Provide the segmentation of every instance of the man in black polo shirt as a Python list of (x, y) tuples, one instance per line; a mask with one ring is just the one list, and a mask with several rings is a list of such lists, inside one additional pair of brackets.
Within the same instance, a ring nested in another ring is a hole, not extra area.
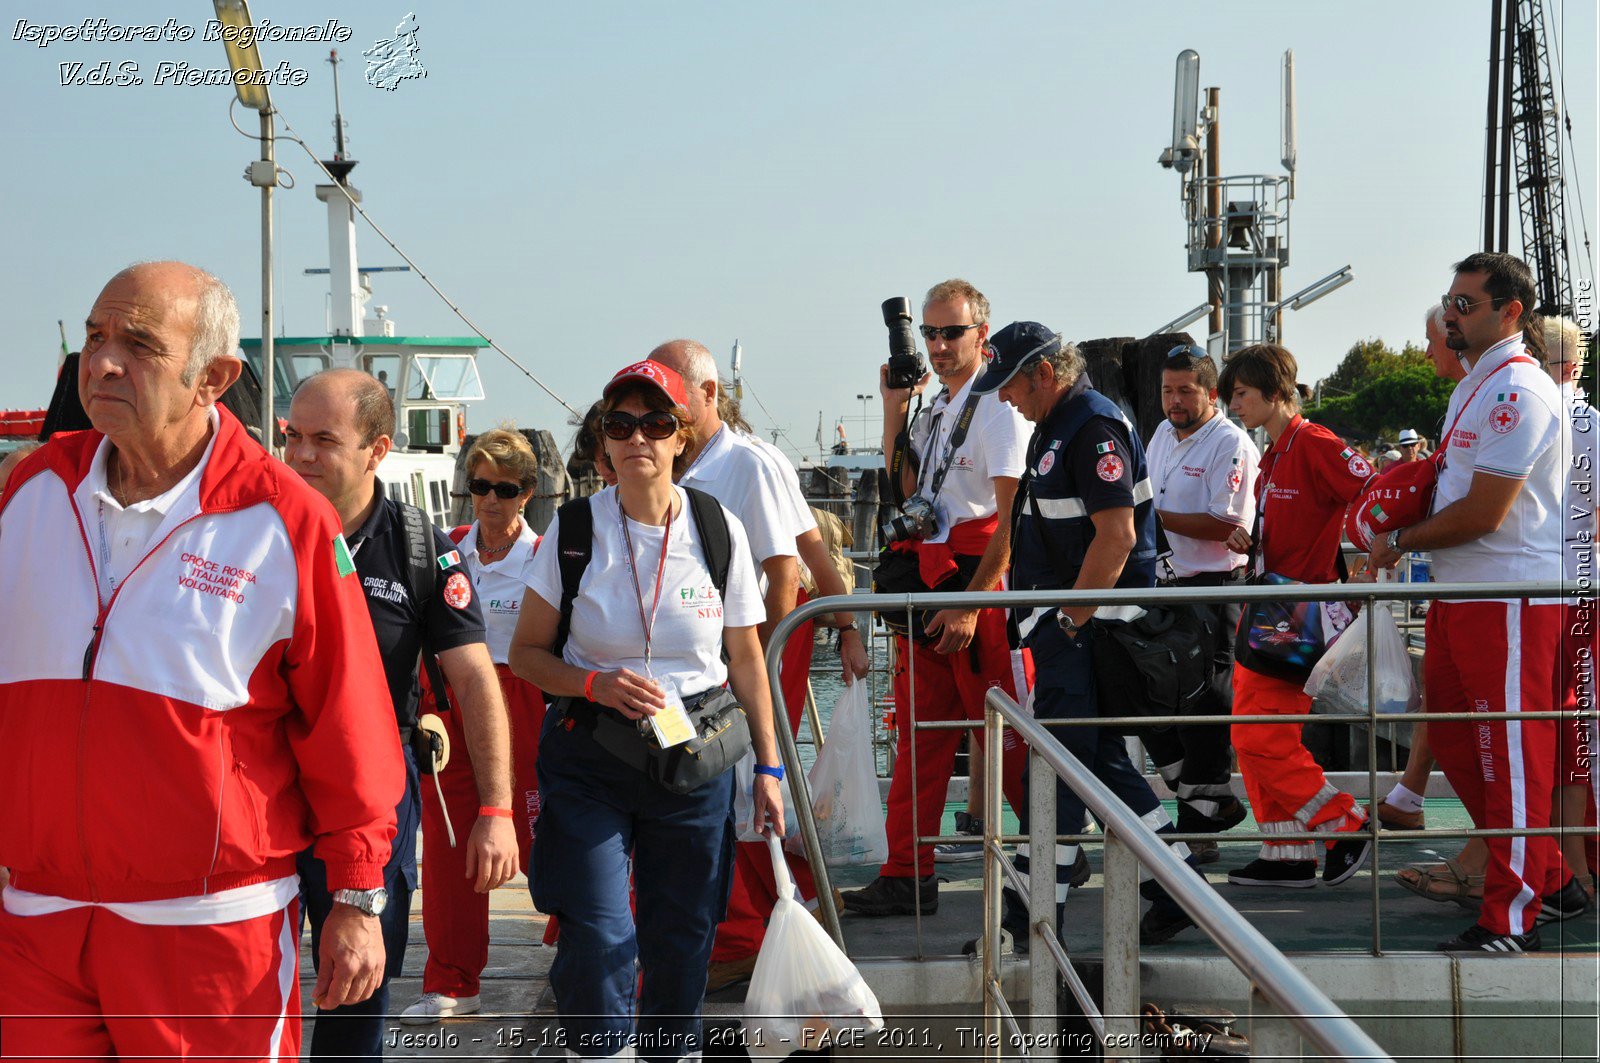
[(383, 891), (329, 893), (322, 862), (305, 852), (298, 860), (304, 909), (311, 919), (314, 944), (330, 911), (347, 904), (365, 914), (369, 932), (383, 935), (387, 958), (380, 988), (362, 1004), (320, 1011), (309, 1049), (310, 1058), (381, 1058), (390, 979), (400, 972), (407, 940), (411, 894), (416, 885), (416, 834), (419, 822), (419, 772), (406, 740), (417, 719), (419, 654), (425, 649), (437, 656), (460, 708), (483, 807), (468, 840), (467, 870), (484, 893), (510, 879), (516, 870), (518, 850), (510, 809), (509, 730), (505, 706), (487, 647), (481, 610), (451, 540), (430, 525), (438, 571), (432, 599), (422, 604), (412, 600), (408, 541), (400, 503), (386, 497), (375, 470), (390, 448), (395, 416), (391, 395), (379, 381), (356, 370), (329, 370), (304, 381), (289, 407), (285, 460), (334, 506), (341, 520), (348, 553), (365, 591), (407, 759), (407, 789), (397, 809), (397, 831)]

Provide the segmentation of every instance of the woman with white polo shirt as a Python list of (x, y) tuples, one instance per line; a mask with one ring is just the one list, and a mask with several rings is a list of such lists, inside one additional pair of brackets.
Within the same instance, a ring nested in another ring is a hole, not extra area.
[[(644, 1059), (676, 1059), (700, 1053), (700, 1010), (714, 930), (726, 905), (732, 870), (734, 772), (731, 768), (685, 795), (669, 790), (595, 741), (594, 726), (672, 713), (679, 698), (689, 709), (728, 680), (746, 712), (757, 762), (754, 790), (755, 820), (782, 829), (781, 770), (756, 627), (766, 616), (743, 526), (725, 510), (730, 556), (725, 590), (718, 594), (685, 491), (671, 482), (693, 437), (682, 377), (653, 361), (642, 361), (621, 370), (605, 388), (601, 426), (618, 485), (589, 498), (593, 551), (572, 601), (568, 639), (554, 655), (563, 590), (557, 549), (538, 552), (510, 655), (514, 671), (556, 697), (541, 737), (538, 766), (543, 798), (530, 876), (535, 905), (560, 919), (561, 933), (550, 974), (568, 1057), (607, 1058), (636, 1051)], [(637, 899), (636, 916), (629, 903), (630, 871)], [(559, 543), (560, 515), (546, 535)]]
[[(489, 648), (506, 702), (510, 726), (513, 785), (513, 813), (517, 826), (520, 865), (526, 873), (540, 801), (536, 769), (538, 738), (545, 714), (544, 696), (536, 686), (516, 676), (506, 663), (539, 540), (521, 514), (536, 489), (538, 459), (524, 435), (511, 429), (494, 429), (476, 437), (465, 460), (475, 522), (450, 534), (459, 546), (483, 611)], [(481, 803), (458, 712), (440, 712), (454, 754), (437, 776), (444, 804), (425, 792), (422, 804), (423, 929), (429, 948), (421, 997), (401, 1013), (400, 1022), (418, 1026), (480, 1010), (479, 978), (489, 956), (488, 895), (469, 874), (466, 846), (453, 845), (445, 817), (463, 833), (478, 818)]]

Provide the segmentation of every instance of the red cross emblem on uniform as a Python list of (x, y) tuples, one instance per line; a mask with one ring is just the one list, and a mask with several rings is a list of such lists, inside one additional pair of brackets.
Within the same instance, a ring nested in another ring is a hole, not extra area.
[(1489, 427), (1498, 434), (1508, 433), (1516, 427), (1521, 417), (1514, 405), (1503, 403), (1492, 409), (1489, 416)]

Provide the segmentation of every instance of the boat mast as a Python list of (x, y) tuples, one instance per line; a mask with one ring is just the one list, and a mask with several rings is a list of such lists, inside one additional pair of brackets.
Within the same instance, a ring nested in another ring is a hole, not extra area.
[(340, 61), (336, 50), (331, 50), (328, 61), (333, 67), (335, 106), (335, 158), (322, 161), (337, 183), (316, 185), (316, 197), (327, 205), (328, 214), (330, 310), (329, 335), (359, 337), (363, 335), (364, 306), (366, 295), (360, 284), (353, 202), (361, 203), (361, 194), (347, 179), (358, 162), (348, 157), (339, 97), (337, 69)]

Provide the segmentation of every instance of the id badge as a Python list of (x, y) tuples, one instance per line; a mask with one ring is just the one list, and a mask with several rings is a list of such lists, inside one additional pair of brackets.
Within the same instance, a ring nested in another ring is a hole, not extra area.
[(694, 735), (694, 730), (684, 703), (673, 686), (668, 683), (661, 683), (666, 704), (662, 710), (647, 718), (658, 745), (664, 749), (689, 741)]

